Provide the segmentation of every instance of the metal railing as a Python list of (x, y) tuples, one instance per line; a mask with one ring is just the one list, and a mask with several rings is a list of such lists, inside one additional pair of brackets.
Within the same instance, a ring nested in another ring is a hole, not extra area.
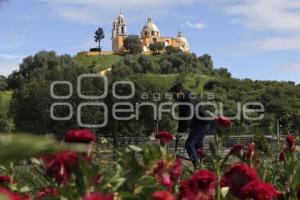
[[(149, 137), (120, 137), (115, 139), (109, 138), (98, 137), (96, 144), (96, 154), (98, 159), (105, 160), (115, 159), (115, 150), (121, 150), (129, 145), (133, 145), (141, 147), (147, 143), (155, 145), (159, 145), (159, 141), (153, 138)], [(222, 151), (226, 154), (230, 149), (232, 145), (237, 144), (243, 144), (246, 146), (254, 141), (254, 135), (242, 135), (240, 136), (229, 136), (224, 142)], [(276, 158), (278, 154), (278, 151), (283, 145), (285, 141), (284, 137), (279, 138), (280, 147), (278, 148), (278, 141), (277, 137), (265, 136), (266, 142), (271, 154)], [(184, 137), (179, 140), (176, 154), (187, 157), (185, 149), (185, 142), (186, 138)], [(203, 144), (205, 152), (209, 152), (209, 142), (214, 142), (214, 136), (209, 135), (205, 137)], [(168, 144), (167, 148), (169, 152), (175, 153), (175, 139)]]

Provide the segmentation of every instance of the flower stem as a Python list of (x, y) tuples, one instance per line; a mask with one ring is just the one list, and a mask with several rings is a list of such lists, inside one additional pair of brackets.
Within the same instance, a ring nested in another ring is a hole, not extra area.
[(216, 145), (217, 149), (216, 154), (217, 154), (216, 165), (217, 181), (217, 200), (221, 200), (221, 163), (222, 157), (221, 150), (222, 142), (222, 138), (217, 135), (215, 135)]

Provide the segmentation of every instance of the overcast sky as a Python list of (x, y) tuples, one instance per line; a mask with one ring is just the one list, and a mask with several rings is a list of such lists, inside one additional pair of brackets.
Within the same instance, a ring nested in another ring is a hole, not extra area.
[(85, 50), (98, 45), (92, 40), (95, 29), (100, 26), (104, 28), (106, 37), (103, 43), (103, 49), (111, 50), (111, 24), (115, 16), (119, 14), (120, 6), (127, 21), (127, 29), (130, 34), (139, 34), (149, 15), (159, 28), (162, 36), (176, 36), (178, 30), (183, 31), (184, 35), (189, 41), (192, 51), (199, 55), (207, 53), (212, 56), (216, 67), (227, 67), (234, 77), (270, 80), (288, 80), (300, 83), (300, 0), (150, 0), (144, 1), (136, 0), (0, 0), (0, 22), (1, 26), (0, 37), (0, 74), (7, 75), (13, 70), (18, 68), (18, 64), (27, 56), (32, 55), (41, 50), (53, 50), (60, 54), (76, 54), (76, 52)]

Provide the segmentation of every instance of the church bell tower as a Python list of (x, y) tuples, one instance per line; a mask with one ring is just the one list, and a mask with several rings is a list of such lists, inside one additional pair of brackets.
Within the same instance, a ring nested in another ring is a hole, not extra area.
[(124, 45), (124, 41), (127, 36), (127, 30), (126, 21), (124, 15), (123, 16), (120, 10), (120, 15), (114, 19), (116, 20), (113, 21), (112, 36), (112, 49), (114, 53), (120, 53), (123, 49)]

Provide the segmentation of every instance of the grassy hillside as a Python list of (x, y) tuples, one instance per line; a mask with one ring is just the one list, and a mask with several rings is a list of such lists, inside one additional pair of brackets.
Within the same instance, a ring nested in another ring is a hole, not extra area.
[[(178, 75), (176, 74), (161, 75), (159, 74), (152, 74), (146, 73), (148, 74), (136, 74), (132, 77), (132, 80), (139, 82), (143, 82), (148, 85), (150, 85), (154, 87), (158, 86), (163, 89), (167, 91), (176, 81), (176, 79)], [(193, 74), (187, 74), (186, 77), (184, 85), (187, 89), (194, 92), (198, 94), (202, 92), (203, 91), (203, 87), (207, 81), (211, 80), (213, 78), (205, 75)], [(197, 79), (200, 79), (200, 84), (196, 87), (195, 83)]]
[(98, 71), (101, 71), (110, 67), (121, 58), (121, 56), (115, 55), (107, 55), (93, 56), (79, 55), (75, 57), (75, 61), (81, 66), (84, 67), (95, 66)]
[[(122, 56), (114, 55), (110, 55), (90, 56), (81, 55), (75, 57), (75, 61), (81, 66), (83, 67), (96, 66), (97, 71), (101, 71), (110, 67), (115, 63), (122, 59)], [(148, 84), (152, 83), (154, 87), (158, 84), (166, 89), (170, 88), (173, 83), (176, 82), (176, 78), (179, 74), (170, 74), (166, 75), (145, 73), (147, 74), (135, 74), (132, 78), (136, 80), (145, 80)], [(209, 76), (191, 73), (186, 75), (184, 86), (191, 91), (198, 93), (202, 92), (204, 84), (213, 78)], [(152, 55), (151, 58), (154, 64), (154, 65), (158, 65), (162, 55)], [(198, 86), (196, 84), (197, 79), (201, 80)]]

